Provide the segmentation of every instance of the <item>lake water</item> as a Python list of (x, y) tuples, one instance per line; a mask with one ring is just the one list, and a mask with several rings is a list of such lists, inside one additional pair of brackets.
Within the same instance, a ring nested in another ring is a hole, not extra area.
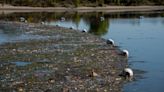
[[(135, 82), (130, 83), (124, 86), (124, 92), (164, 92), (164, 84), (163, 86), (164, 80), (164, 54), (164, 35), (164, 22), (163, 24), (164, 18), (160, 17), (156, 17), (154, 18), (134, 19), (115, 19), (111, 20), (110, 25), (109, 32), (105, 35), (102, 37), (107, 38), (109, 37), (112, 38), (118, 43), (121, 48), (125, 48), (129, 50), (130, 54), (129, 62), (132, 64), (130, 66), (134, 69), (140, 69), (146, 71), (145, 75), (144, 73), (143, 75), (144, 79), (141, 79)], [(136, 24), (134, 24), (132, 23), (136, 22)]]
[[(72, 27), (81, 31), (82, 29), (86, 29), (89, 33), (100, 36), (101, 37), (107, 39), (111, 38), (115, 41), (116, 45), (120, 46), (120, 49), (125, 49), (129, 50), (130, 54), (129, 60), (128, 61), (130, 65), (129, 65), (133, 70), (134, 68), (135, 77), (136, 81), (131, 82), (124, 85), (123, 91), (126, 92), (164, 92), (164, 56), (164, 11), (155, 11), (153, 12), (135, 12), (113, 13), (77, 13), (79, 12), (73, 13), (64, 12), (62, 13), (45, 12), (39, 13), (21, 13), (1, 14), (0, 17), (1, 20), (19, 21), (20, 16), (21, 17), (25, 17), (29, 22), (40, 23), (43, 21), (48, 25), (53, 25), (53, 26), (57, 25), (70, 28), (71, 27)], [(22, 39), (25, 37), (21, 33), (13, 32), (12, 33), (5, 30), (0, 30), (0, 43), (5, 42), (14, 38), (18, 39)], [(61, 20), (62, 17), (66, 18), (65, 19)], [(102, 18), (100, 17), (104, 17), (104, 21)]]

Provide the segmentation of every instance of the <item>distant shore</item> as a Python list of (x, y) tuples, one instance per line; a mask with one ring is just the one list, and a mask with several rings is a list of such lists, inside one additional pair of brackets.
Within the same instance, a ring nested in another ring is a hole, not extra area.
[(15, 6), (3, 5), (5, 6), (0, 5), (0, 11), (16, 12), (26, 12), (31, 11), (29, 12), (34, 11), (46, 11), (50, 12), (52, 11), (59, 12), (70, 11), (85, 12), (101, 12), (99, 11), (104, 12), (119, 12), (134, 11), (149, 11), (160, 10), (164, 10), (164, 6), (114, 6), (98, 7), (76, 7), (78, 8), (72, 7), (29, 7), (19, 6)]

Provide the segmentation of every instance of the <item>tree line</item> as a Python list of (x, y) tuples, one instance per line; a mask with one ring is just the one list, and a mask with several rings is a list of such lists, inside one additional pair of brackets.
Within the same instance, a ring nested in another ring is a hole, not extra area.
[(135, 5), (164, 5), (164, 0), (1, 0), (0, 2), (2, 5), (6, 4), (10, 4), (16, 6), (26, 6), (41, 7), (55, 7), (59, 6), (68, 7), (73, 7), (86, 6), (90, 6), (94, 7), (99, 6), (116, 5), (122, 5), (126, 6)]

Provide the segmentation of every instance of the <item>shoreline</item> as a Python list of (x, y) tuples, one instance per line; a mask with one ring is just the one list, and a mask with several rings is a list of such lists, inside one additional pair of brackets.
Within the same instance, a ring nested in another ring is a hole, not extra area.
[(30, 11), (35, 12), (43, 11), (52, 12), (67, 12), (65, 11), (72, 12), (120, 12), (135, 11), (151, 11), (160, 10), (164, 10), (164, 6), (114, 6), (98, 7), (82, 7), (72, 8), (68, 7), (70, 8), (66, 7), (25, 7), (21, 6), (23, 7), (19, 6), (0, 6), (0, 11), (13, 12), (32, 12)]

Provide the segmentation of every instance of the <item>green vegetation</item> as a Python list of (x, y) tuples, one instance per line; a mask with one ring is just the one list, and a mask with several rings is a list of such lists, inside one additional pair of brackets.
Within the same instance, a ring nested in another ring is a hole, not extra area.
[(41, 7), (54, 7), (58, 6), (71, 7), (88, 6), (99, 6), (114, 5), (127, 5), (125, 6), (134, 5), (164, 5), (164, 0), (2, 0), (4, 1), (0, 1), (0, 2), (2, 5), (6, 4), (10, 4), (16, 6), (26, 6)]

